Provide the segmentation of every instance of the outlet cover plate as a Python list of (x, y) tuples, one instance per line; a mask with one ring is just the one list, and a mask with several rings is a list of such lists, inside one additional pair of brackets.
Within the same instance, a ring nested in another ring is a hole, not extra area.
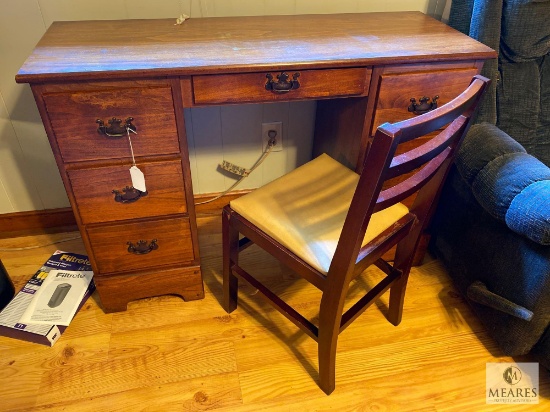
[(262, 138), (263, 150), (266, 151), (268, 143), (270, 139), (269, 135), (269, 131), (274, 130), (276, 133), (275, 140), (276, 138), (276, 145), (270, 150), (273, 152), (283, 151), (283, 136), (282, 132), (283, 130), (282, 126), (282, 122), (271, 122), (269, 123), (262, 123)]

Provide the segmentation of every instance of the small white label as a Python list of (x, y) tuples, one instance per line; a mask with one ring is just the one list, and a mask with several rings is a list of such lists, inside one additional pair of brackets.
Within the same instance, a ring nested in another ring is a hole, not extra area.
[(131, 178), (132, 182), (132, 186), (136, 189), (142, 192), (146, 192), (146, 188), (144, 175), (142, 171), (136, 166), (132, 166), (130, 169)]

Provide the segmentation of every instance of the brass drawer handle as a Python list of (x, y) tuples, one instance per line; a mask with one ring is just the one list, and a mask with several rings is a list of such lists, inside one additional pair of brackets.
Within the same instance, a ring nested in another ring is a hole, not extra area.
[(154, 250), (158, 249), (157, 239), (153, 239), (149, 244), (146, 240), (139, 240), (135, 245), (131, 242), (127, 242), (128, 248), (128, 252), (138, 255), (148, 254)]
[(265, 89), (272, 92), (277, 93), (286, 93), (292, 90), (298, 89), (301, 86), (298, 80), (300, 73), (298, 72), (294, 73), (290, 81), (290, 76), (287, 72), (282, 72), (281, 74), (276, 76), (278, 81), (273, 80), (273, 75), (269, 73), (266, 75), (267, 81), (265, 85)]
[(96, 123), (99, 125), (97, 130), (99, 134), (103, 134), (109, 137), (121, 137), (126, 136), (129, 130), (135, 133), (137, 129), (135, 125), (132, 124), (133, 118), (131, 117), (126, 118), (123, 125), (121, 119), (113, 117), (108, 122), (109, 126), (105, 125), (103, 120), (97, 118)]
[(148, 192), (147, 191), (143, 192), (130, 186), (127, 186), (121, 190), (123, 191), (116, 190), (116, 189), (111, 192), (115, 195), (114, 198), (115, 202), (124, 203), (132, 203), (137, 201), (141, 198), (147, 196)]
[(413, 113), (419, 115), (426, 113), (437, 108), (437, 99), (440, 97), (437, 95), (433, 97), (431, 103), (429, 97), (424, 96), (419, 99), (420, 103), (417, 103), (415, 98), (410, 99), (411, 103), (408, 108), (408, 111)]

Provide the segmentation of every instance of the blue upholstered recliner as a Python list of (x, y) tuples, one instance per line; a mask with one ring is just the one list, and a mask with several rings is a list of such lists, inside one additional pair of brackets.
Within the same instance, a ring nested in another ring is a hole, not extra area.
[(493, 89), (489, 91), (477, 120), (465, 140), (446, 183), (432, 224), (430, 250), (443, 261), (454, 281), (505, 354), (513, 356), (533, 353), (542, 364), (550, 369), (550, 53), (550, 0), (453, 0), (449, 24), (499, 51), (499, 59), (484, 66), (484, 75), (493, 79)]
[(463, 144), (453, 169), (446, 182), (432, 226), (432, 250), (443, 261), (455, 283), (471, 304), (490, 333), (507, 355), (520, 355), (536, 350), (541, 356), (541, 362), (550, 368), (550, 168), (526, 152), (522, 146), (495, 126), (486, 123), (473, 126)]

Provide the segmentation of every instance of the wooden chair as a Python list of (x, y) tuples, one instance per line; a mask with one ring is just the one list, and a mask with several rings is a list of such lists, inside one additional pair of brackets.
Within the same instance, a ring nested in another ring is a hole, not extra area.
[[(319, 385), (327, 395), (335, 389), (335, 360), (338, 336), (348, 326), (379, 296), (390, 288), (388, 320), (396, 326), (401, 322), (406, 284), (419, 238), (429, 219), (430, 213), (455, 154), (468, 128), (471, 118), (489, 80), (476, 75), (464, 92), (448, 104), (412, 119), (393, 124), (386, 123), (378, 128), (359, 175), (324, 154), (276, 180), (230, 203), (223, 211), (223, 307), (230, 314), (237, 306), (238, 277), (245, 280), (256, 289), (277, 309), (318, 343)], [(297, 312), (239, 265), (239, 253), (253, 242), (322, 291), (318, 327)], [(343, 309), (350, 282), (373, 263), (387, 275), (343, 314)], [(439, 134), (421, 146), (394, 157), (398, 145), (440, 129)], [(397, 244), (393, 265), (381, 258), (383, 254)], [(410, 210), (400, 202), (416, 193), (416, 197)], [(399, 176), (410, 174), (405, 180), (387, 188), (387, 181), (400, 181)]]

